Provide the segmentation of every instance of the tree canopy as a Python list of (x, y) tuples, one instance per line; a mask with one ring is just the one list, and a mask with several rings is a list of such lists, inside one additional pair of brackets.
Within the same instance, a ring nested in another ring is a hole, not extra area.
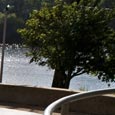
[[(40, 9), (42, 4), (46, 1), (49, 3), (54, 4), (54, 0), (0, 0), (0, 19), (4, 14), (4, 10), (8, 4), (12, 6), (13, 6), (12, 11), (10, 11), (7, 25), (7, 30), (6, 43), (12, 44), (13, 43), (22, 43), (22, 40), (17, 32), (16, 33), (17, 28), (25, 27), (24, 26), (25, 21), (29, 18), (28, 17), (30, 12), (32, 12), (32, 10), (38, 10)], [(105, 7), (109, 8), (114, 7), (115, 1), (113, 0), (96, 0), (95, 4), (98, 3), (103, 3), (102, 6)], [(0, 21), (0, 35), (1, 35), (0, 39), (0, 43), (2, 42), (3, 26), (3, 22), (4, 21)], [(81, 0), (62, 0), (65, 1), (68, 3), (73, 3), (71, 2), (75, 1), (79, 2)], [(115, 29), (115, 20), (112, 24)], [(3, 16), (2, 20), (5, 18)], [(12, 24), (14, 26), (11, 26), (11, 22)], [(16, 15), (13, 17), (12, 16), (12, 15)], [(11, 16), (12, 18), (10, 18)]]
[(59, 87), (68, 88), (71, 79), (76, 76), (84, 73), (93, 74), (99, 77), (103, 81), (114, 81), (115, 75), (115, 33), (114, 29), (110, 26), (110, 22), (115, 18), (115, 9), (102, 8), (98, 4), (97, 0), (80, 0), (78, 4), (78, 2), (74, 2), (70, 4), (60, 0), (56, 0), (53, 6), (49, 4), (45, 4), (40, 10), (36, 10), (31, 13), (29, 18), (26, 22), (25, 28), (17, 30), (24, 39), (24, 43), (30, 48), (28, 55), (31, 56), (31, 62), (35, 61), (37, 63), (41, 65), (47, 64), (50, 68), (55, 69), (53, 84), (54, 87)]

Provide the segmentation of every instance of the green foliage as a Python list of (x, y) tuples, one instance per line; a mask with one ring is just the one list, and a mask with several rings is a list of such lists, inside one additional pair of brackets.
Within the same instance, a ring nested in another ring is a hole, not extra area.
[(97, 4), (95, 0), (81, 0), (79, 3), (75, 2), (71, 3), (73, 4), (68, 4), (60, 0), (56, 0), (53, 6), (46, 5), (41, 8), (41, 9), (37, 11), (33, 11), (30, 15), (29, 19), (26, 22), (25, 28), (23, 29), (19, 29), (18, 31), (24, 39), (26, 45), (31, 48), (31, 49), (28, 55), (32, 57), (31, 62), (35, 61), (35, 62), (40, 64), (41, 65), (47, 64), (47, 65), (53, 69), (59, 70), (64, 72), (69, 79), (73, 78), (74, 76), (79, 75), (85, 73), (89, 73), (97, 75), (98, 77), (104, 81), (114, 80), (115, 74), (115, 53), (114, 55), (115, 47), (115, 32), (109, 25), (109, 24), (115, 17), (115, 10), (113, 9), (108, 9), (99, 7), (95, 4)]
[[(0, 0), (0, 12), (2, 12), (3, 13), (5, 8), (7, 4), (11, 4), (9, 5), (13, 6), (12, 12), (11, 10), (10, 13), (15, 13), (17, 20), (21, 20), (19, 21), (23, 23), (16, 24), (16, 22), (13, 22), (17, 25), (16, 26), (15, 28), (10, 28), (8, 31), (8, 33), (11, 33), (7, 35), (9, 36), (6, 36), (6, 39), (9, 40), (9, 39), (12, 40), (12, 38), (16, 40), (17, 42), (20, 37), (16, 32), (16, 30), (13, 30), (24, 26), (25, 21), (28, 17), (30, 12), (32, 12), (32, 10), (37, 10), (41, 8), (41, 5), (43, 5), (45, 1), (46, 2), (50, 4), (54, 4), (54, 0)], [(103, 6), (105, 7), (109, 7), (113, 6), (114, 8), (114, 2), (115, 4), (114, 0), (91, 0), (89, 4), (93, 3), (92, 4), (92, 6), (94, 6), (98, 4), (98, 6), (102, 3), (104, 2)], [(72, 3), (73, 1), (77, 1), (79, 3), (80, 0), (62, 0), (65, 1), (68, 3)], [(0, 26), (1, 26), (0, 28), (1, 32), (0, 30), (0, 34), (2, 37), (2, 28), (3, 22)], [(113, 23), (112, 23), (113, 27), (115, 24)], [(2, 39), (1, 37), (0, 41), (1, 43), (1, 39)], [(2, 16), (1, 13), (0, 16)], [(82, 0), (83, 1), (84, 1), (86, 0)], [(10, 32), (12, 31), (13, 33)], [(100, 2), (101, 1), (103, 2)], [(14, 43), (14, 40), (13, 41)]]

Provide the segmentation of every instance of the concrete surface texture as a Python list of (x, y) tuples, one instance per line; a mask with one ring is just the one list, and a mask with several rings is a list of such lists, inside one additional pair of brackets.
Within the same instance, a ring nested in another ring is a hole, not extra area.
[[(22, 86), (6, 85), (0, 84), (0, 115), (10, 115), (10, 113), (12, 113), (11, 115), (17, 114), (17, 115), (21, 114), (19, 115), (42, 115), (46, 107), (50, 104), (56, 100), (65, 96), (77, 93), (79, 93), (79, 91), (75, 91), (63, 89), (54, 88), (32, 87)], [(108, 95), (102, 95), (104, 96), (99, 96), (81, 100), (74, 102), (68, 103), (69, 108), (69, 115), (108, 115), (115, 115), (115, 94), (114, 96)], [(56, 113), (55, 115), (59, 115), (60, 114)], [(55, 111), (57, 112), (59, 111)], [(4, 109), (5, 108), (7, 109)]]
[(4, 108), (0, 108), (0, 115), (42, 115), (37, 113), (25, 111), (12, 109)]

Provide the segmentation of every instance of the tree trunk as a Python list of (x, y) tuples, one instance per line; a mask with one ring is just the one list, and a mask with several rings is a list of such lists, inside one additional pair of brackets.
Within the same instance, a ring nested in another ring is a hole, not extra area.
[(68, 80), (67, 74), (66, 76), (65, 71), (63, 72), (64, 71), (55, 70), (54, 76), (53, 80), (52, 87), (63, 88), (69, 89), (67, 88), (69, 88), (70, 80), (69, 78)]

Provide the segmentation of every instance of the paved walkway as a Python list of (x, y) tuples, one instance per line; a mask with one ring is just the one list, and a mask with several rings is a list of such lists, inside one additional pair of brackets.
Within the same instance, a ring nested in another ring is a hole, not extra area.
[(5, 108), (0, 108), (0, 115), (41, 115), (41, 114), (33, 112), (31, 112), (20, 110), (13, 109)]

